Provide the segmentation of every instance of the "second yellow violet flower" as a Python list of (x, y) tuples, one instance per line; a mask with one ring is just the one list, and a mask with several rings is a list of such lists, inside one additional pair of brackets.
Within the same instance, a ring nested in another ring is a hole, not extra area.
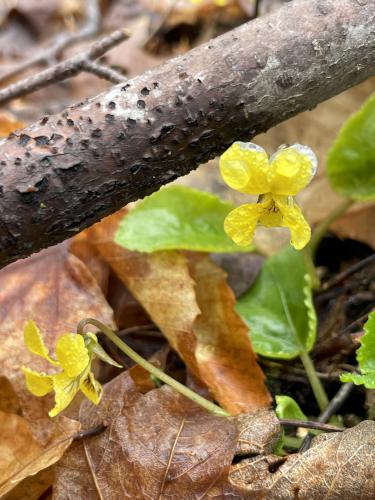
[(311, 229), (294, 199), (295, 195), (309, 184), (315, 174), (317, 167), (317, 159), (312, 150), (306, 146), (297, 144), (290, 146), (282, 146), (269, 158), (264, 149), (254, 143), (235, 142), (220, 158), (220, 168), (223, 179), (230, 187), (240, 192), (258, 196), (258, 202), (243, 205), (230, 212), (224, 221), (224, 229), (238, 246), (248, 246), (252, 241), (255, 229), (258, 223), (266, 227), (288, 227), (291, 234), (291, 244), (297, 249), (302, 249), (309, 242), (311, 235)]
[(24, 342), (29, 351), (45, 359), (52, 365), (61, 370), (54, 374), (49, 374), (38, 372), (27, 367), (22, 367), (26, 381), (26, 386), (32, 394), (41, 397), (51, 392), (55, 392), (55, 407), (48, 413), (52, 418), (65, 409), (70, 403), (79, 390), (91, 401), (95, 404), (99, 403), (102, 392), (101, 384), (95, 378), (91, 370), (91, 365), (95, 355), (113, 366), (120, 367), (101, 347), (95, 334), (89, 332), (82, 335), (71, 333), (67, 333), (60, 336), (57, 342), (55, 352), (56, 359), (51, 357), (36, 324), (31, 320), (26, 323), (24, 331)]

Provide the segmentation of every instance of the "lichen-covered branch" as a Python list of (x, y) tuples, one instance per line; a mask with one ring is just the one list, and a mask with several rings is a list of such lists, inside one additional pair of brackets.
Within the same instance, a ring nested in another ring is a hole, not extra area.
[(131, 201), (143, 197), (225, 150), (234, 140), (247, 139), (302, 111), (312, 108), (322, 101), (375, 74), (375, 0), (360, 1), (350, 0), (297, 0), (287, 4), (273, 14), (252, 21), (212, 41), (83, 103), (74, 106), (60, 114), (44, 118), (0, 143), (0, 262), (4, 265), (71, 236)]

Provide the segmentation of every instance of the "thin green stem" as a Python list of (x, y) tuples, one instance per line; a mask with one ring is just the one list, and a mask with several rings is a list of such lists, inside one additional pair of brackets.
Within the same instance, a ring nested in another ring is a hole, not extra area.
[(77, 333), (82, 335), (84, 331), (85, 326), (90, 324), (96, 327), (101, 331), (125, 354), (136, 363), (142, 367), (152, 375), (170, 386), (175, 390), (213, 414), (223, 417), (228, 417), (230, 414), (218, 406), (202, 397), (184, 385), (180, 383), (144, 359), (118, 337), (111, 329), (101, 322), (92, 318), (88, 318), (79, 322), (77, 329)]
[(289, 436), (285, 435), (283, 439), (284, 441), (284, 445), (288, 447), (289, 448), (293, 448), (298, 449), (300, 446), (302, 442), (302, 439), (297, 437)]
[(313, 363), (309, 355), (306, 351), (300, 351), (300, 358), (305, 369), (307, 377), (310, 383), (313, 392), (319, 407), (322, 412), (328, 405), (329, 401), (327, 395), (321, 382), (317, 374)]
[(308, 248), (311, 254), (312, 258), (314, 258), (317, 248), (321, 240), (333, 222), (343, 215), (349, 208), (354, 202), (354, 200), (346, 198), (334, 208), (317, 226), (314, 231), (310, 242)]
[(320, 286), (320, 279), (317, 273), (317, 271), (315, 265), (313, 261), (311, 252), (309, 248), (310, 247), (305, 247), (302, 251), (304, 259), (306, 270), (308, 273), (311, 279), (311, 286), (313, 290), (319, 290)]

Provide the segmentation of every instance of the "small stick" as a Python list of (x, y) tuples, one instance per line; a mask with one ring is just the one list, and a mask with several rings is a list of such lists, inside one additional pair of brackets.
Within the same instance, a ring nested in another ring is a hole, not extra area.
[(117, 83), (126, 79), (122, 75), (108, 68), (104, 71), (102, 66), (98, 70), (99, 64), (94, 69), (90, 64), (92, 60), (102, 56), (106, 52), (129, 37), (129, 31), (124, 30), (118, 30), (98, 41), (93, 44), (87, 49), (43, 71), (0, 90), (0, 105), (14, 98), (26, 95), (54, 83), (59, 82), (76, 75), (83, 71), (95, 72), (96, 75), (102, 78), (107, 78), (111, 81)]
[(361, 270), (366, 267), (373, 262), (375, 262), (375, 254), (373, 254), (351, 266), (344, 271), (340, 273), (335, 276), (330, 280), (323, 284), (323, 290), (325, 291), (339, 284), (351, 275)]
[(32, 57), (20, 62), (20, 63), (9, 69), (7, 72), (0, 75), (0, 83), (5, 81), (36, 65), (43, 64), (47, 65), (51, 60), (55, 60), (62, 52), (66, 48), (78, 42), (94, 36), (98, 32), (100, 24), (100, 8), (98, 0), (86, 0), (86, 12), (85, 14), (86, 22), (78, 32), (74, 33), (67, 32), (60, 35), (54, 42), (50, 43), (48, 47), (38, 52)]
[(345, 429), (339, 427), (324, 423), (321, 422), (308, 420), (306, 421), (295, 419), (279, 419), (280, 424), (283, 425), (297, 427), (307, 428), (325, 431), (326, 432), (341, 432)]
[(107, 426), (106, 427), (103, 423), (95, 427), (87, 429), (88, 430), (83, 430), (77, 433), (73, 436), (73, 441), (77, 441), (85, 439), (91, 437), (96, 436), (100, 434), (106, 430)]
[[(342, 386), (330, 402), (328, 406), (324, 409), (318, 418), (318, 422), (323, 423), (328, 422), (331, 417), (336, 414), (350, 394), (354, 387), (354, 384), (350, 382), (342, 385)], [(309, 449), (313, 436), (309, 433), (302, 442), (299, 452), (303, 452)]]

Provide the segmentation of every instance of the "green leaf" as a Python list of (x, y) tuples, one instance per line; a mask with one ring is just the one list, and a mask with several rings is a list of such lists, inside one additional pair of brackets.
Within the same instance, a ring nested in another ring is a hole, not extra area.
[(361, 346), (358, 349), (356, 355), (360, 370), (361, 370), (361, 374), (351, 373), (346, 373), (341, 375), (340, 380), (343, 382), (352, 382), (357, 385), (363, 385), (367, 388), (371, 389), (375, 389), (375, 312), (372, 312), (364, 326), (364, 334), (360, 339)]
[(278, 417), (282, 419), (291, 419), (304, 420), (304, 421), (308, 420), (307, 418), (300, 408), (297, 402), (292, 398), (288, 396), (282, 395), (276, 395), (275, 398), (277, 406), (276, 405), (275, 411)]
[(373, 94), (359, 111), (349, 118), (341, 129), (335, 142), (329, 153), (327, 161), (327, 171), (332, 187), (339, 193), (354, 199), (361, 200), (370, 200), (375, 198), (375, 94)]
[(237, 310), (249, 324), (251, 341), (256, 352), (264, 356), (283, 359), (290, 359), (296, 357), (302, 352), (308, 351), (314, 346), (316, 335), (316, 317), (314, 308), (312, 303), (311, 288), (305, 274), (305, 266), (303, 254), (288, 246), (267, 260), (263, 265), (261, 272), (253, 286), (240, 298), (237, 304)]
[(160, 250), (182, 249), (186, 250), (221, 253), (244, 252), (252, 251), (252, 247), (240, 248), (225, 233), (223, 227), (224, 220), (228, 213), (235, 207), (230, 203), (220, 200), (217, 196), (207, 193), (180, 186), (172, 186), (160, 190), (140, 202), (135, 209), (125, 216), (115, 236), (115, 241), (120, 245), (126, 248), (143, 252), (152, 252)]

